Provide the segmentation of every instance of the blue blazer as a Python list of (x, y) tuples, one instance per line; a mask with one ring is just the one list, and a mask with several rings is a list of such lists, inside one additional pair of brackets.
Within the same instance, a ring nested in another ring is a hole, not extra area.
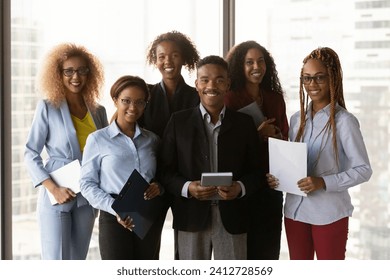
[[(42, 182), (50, 177), (49, 173), (59, 168), (76, 159), (81, 162), (82, 156), (75, 128), (74, 127), (68, 105), (66, 101), (62, 102), (59, 108), (55, 108), (46, 100), (42, 100), (38, 102), (34, 117), (25, 148), (24, 160), (28, 171), (31, 177), (34, 187), (40, 186)], [(38, 202), (39, 206), (44, 207), (56, 207), (58, 211), (70, 211), (75, 202), (79, 206), (88, 204), (87, 200), (79, 193), (76, 199), (64, 204), (56, 205), (51, 205), (48, 197), (46, 188), (42, 188)], [(95, 112), (90, 112), (97, 129), (103, 128), (108, 125), (106, 110), (103, 106), (99, 106)], [(46, 162), (43, 161), (41, 154), (45, 146), (48, 157)]]

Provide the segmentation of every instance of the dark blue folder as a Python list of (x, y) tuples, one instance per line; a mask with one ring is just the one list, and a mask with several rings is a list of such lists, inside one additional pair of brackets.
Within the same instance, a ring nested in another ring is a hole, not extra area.
[(133, 231), (139, 238), (143, 239), (156, 219), (160, 215), (163, 205), (162, 197), (158, 196), (150, 200), (144, 200), (144, 191), (148, 188), (149, 184), (135, 168), (112, 205), (113, 210), (124, 220), (128, 216), (132, 217), (134, 226)]

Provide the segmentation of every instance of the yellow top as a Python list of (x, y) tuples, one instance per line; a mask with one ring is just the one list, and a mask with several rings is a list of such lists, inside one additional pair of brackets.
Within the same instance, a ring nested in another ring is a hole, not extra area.
[(94, 123), (91, 115), (89, 111), (88, 111), (84, 118), (80, 119), (75, 116), (71, 115), (71, 116), (76, 132), (80, 147), (81, 152), (83, 152), (86, 142), (88, 135), (93, 132), (96, 131), (96, 127)]

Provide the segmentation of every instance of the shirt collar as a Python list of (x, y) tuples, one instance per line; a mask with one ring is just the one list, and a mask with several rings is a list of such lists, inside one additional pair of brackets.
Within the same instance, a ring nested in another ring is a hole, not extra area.
[[(199, 105), (199, 107), (202, 115), (202, 119), (207, 121), (210, 122), (211, 122), (211, 117), (210, 115), (205, 108), (201, 102)], [(224, 117), (226, 110), (226, 106), (224, 106), (221, 111), (219, 115), (219, 121), (221, 122)]]
[[(315, 114), (322, 113), (326, 114), (329, 118), (330, 114), (330, 104), (329, 104), (323, 108)], [(312, 101), (309, 103), (307, 115), (310, 117), (312, 116), (312, 108), (313, 104)], [(336, 114), (337, 114), (338, 110), (339, 112), (340, 106), (337, 102), (335, 108)]]
[[(110, 125), (108, 129), (108, 131), (110, 138), (113, 138), (118, 135), (121, 134), (125, 135), (120, 129), (117, 124), (115, 119)], [(138, 123), (136, 123), (136, 127), (135, 133), (133, 138), (139, 137), (138, 136), (143, 134), (143, 130), (139, 127)]]

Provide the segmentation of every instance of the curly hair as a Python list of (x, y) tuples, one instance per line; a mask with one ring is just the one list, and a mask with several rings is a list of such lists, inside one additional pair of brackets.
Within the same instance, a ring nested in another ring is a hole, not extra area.
[(249, 49), (257, 49), (261, 51), (264, 56), (265, 63), (267, 69), (262, 81), (259, 86), (263, 90), (283, 95), (283, 90), (279, 79), (277, 70), (276, 69), (276, 65), (273, 58), (269, 52), (265, 48), (255, 41), (251, 41), (253, 40), (243, 42), (235, 46), (228, 52), (226, 56), (226, 60), (229, 65), (229, 76), (231, 79), (231, 85), (230, 89), (233, 91), (237, 91), (245, 87), (246, 79), (244, 69), (245, 57)]
[(198, 61), (199, 61), (200, 57), (195, 45), (191, 40), (191, 39), (182, 33), (177, 31), (172, 31), (158, 35), (148, 48), (146, 61), (150, 65), (156, 65), (157, 61), (157, 56), (156, 49), (159, 44), (165, 41), (170, 41), (176, 44), (179, 48), (183, 57), (184, 61), (185, 68), (190, 72), (194, 70)]
[(62, 71), (63, 63), (68, 59), (72, 57), (80, 57), (86, 60), (89, 71), (85, 87), (82, 92), (86, 105), (92, 110), (96, 109), (97, 105), (97, 101), (100, 97), (101, 93), (101, 89), (104, 83), (104, 72), (103, 67), (99, 59), (88, 51), (85, 47), (77, 45), (73, 43), (63, 43), (56, 46), (49, 51), (44, 60), (41, 68), (37, 77), (38, 78), (37, 85), (38, 89), (54, 107), (58, 108), (65, 99), (65, 87), (63, 83)]
[[(341, 64), (338, 56), (336, 52), (330, 48), (326, 47), (319, 47), (311, 52), (309, 55), (304, 58), (303, 65), (305, 65), (309, 59), (314, 59), (320, 61), (326, 68), (329, 79), (330, 99), (330, 114), (329, 119), (323, 130), (332, 130), (332, 138), (333, 148), (337, 164), (338, 162), (337, 144), (336, 133), (336, 123), (335, 119), (336, 111), (336, 105), (337, 103), (346, 110), (346, 107), (343, 92), (343, 82), (342, 84), (343, 74)], [(300, 80), (300, 89), (299, 93), (300, 99), (300, 125), (296, 136), (295, 141), (301, 141), (303, 136), (306, 123), (306, 115), (308, 108), (308, 97), (305, 93), (302, 80)], [(303, 66), (301, 72), (301, 77), (303, 74)]]

